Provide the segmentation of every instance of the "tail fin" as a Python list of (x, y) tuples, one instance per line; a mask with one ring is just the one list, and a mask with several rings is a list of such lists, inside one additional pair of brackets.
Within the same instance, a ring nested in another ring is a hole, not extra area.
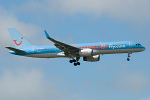
[(32, 44), (27, 41), (15, 28), (8, 28), (8, 30), (10, 34), (14, 44), (17, 49), (22, 49), (30, 47), (32, 47)]

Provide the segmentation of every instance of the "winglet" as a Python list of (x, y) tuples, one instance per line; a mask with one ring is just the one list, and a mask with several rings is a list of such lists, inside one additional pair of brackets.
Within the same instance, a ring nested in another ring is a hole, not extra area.
[(51, 38), (46, 31), (47, 30), (44, 31), (47, 38), (50, 39), (51, 39)]

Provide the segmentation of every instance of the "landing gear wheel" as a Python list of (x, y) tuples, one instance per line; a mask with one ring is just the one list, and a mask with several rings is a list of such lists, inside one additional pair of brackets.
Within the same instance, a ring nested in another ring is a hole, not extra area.
[(129, 57), (128, 59), (127, 57), (127, 61), (130, 61)]
[(77, 63), (74, 63), (74, 66), (77, 66)]
[(80, 62), (77, 62), (77, 65), (80, 65)]
[(81, 57), (76, 57), (76, 58), (75, 60), (72, 56), (72, 60), (69, 60), (69, 62), (74, 64), (74, 66), (80, 65), (80, 62), (78, 62), (80, 58)]
[(73, 60), (68, 61), (71, 63), (73, 63)]

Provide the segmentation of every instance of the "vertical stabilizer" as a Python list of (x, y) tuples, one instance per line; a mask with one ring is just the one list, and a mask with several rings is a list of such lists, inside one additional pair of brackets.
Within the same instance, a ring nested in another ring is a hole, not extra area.
[(17, 49), (22, 49), (30, 47), (32, 47), (32, 44), (25, 39), (15, 28), (8, 28), (9, 34), (10, 34), (14, 44)]

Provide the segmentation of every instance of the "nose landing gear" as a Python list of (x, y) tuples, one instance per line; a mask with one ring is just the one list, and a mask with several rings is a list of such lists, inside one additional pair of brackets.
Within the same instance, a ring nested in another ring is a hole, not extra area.
[(129, 57), (131, 56), (129, 55), (133, 53), (128, 53), (128, 56), (127, 61), (130, 61), (130, 58)]
[(127, 61), (130, 61), (130, 58), (127, 58)]

